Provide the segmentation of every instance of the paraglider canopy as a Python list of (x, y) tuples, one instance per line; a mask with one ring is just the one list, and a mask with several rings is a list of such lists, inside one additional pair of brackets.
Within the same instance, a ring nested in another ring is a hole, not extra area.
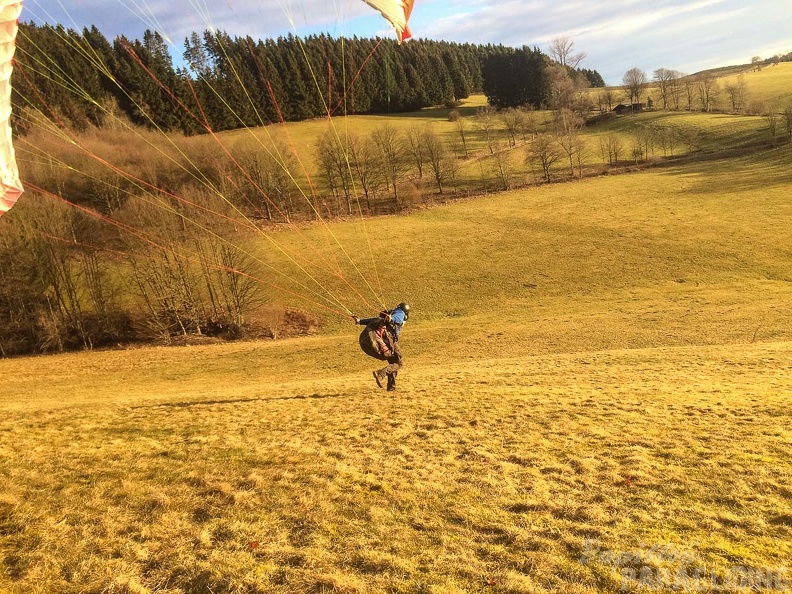
[(408, 26), (408, 22), (413, 8), (414, 0), (362, 0), (380, 12), (393, 26), (396, 32), (397, 38), (400, 43), (404, 40), (408, 39), (412, 36)]
[(12, 141), (12, 132), (10, 123), (11, 109), (11, 78), (16, 37), (18, 26), (18, 21), (22, 8), (22, 2), (18, 0), (0, 0), (0, 216), (11, 208), (23, 191), (16, 163)]

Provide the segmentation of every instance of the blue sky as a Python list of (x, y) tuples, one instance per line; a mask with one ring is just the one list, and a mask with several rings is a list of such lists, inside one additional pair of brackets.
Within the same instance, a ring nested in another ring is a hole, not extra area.
[[(414, 36), (463, 42), (538, 46), (546, 52), (551, 39), (564, 33), (575, 41), (575, 50), (588, 53), (581, 66), (598, 70), (609, 84), (619, 84), (626, 70), (636, 66), (650, 74), (660, 66), (691, 73), (707, 68), (748, 62), (753, 55), (764, 57), (792, 51), (792, 0), (612, 0), (606, 2), (525, 0), (416, 0), (411, 25)], [(235, 35), (248, 35), (259, 38), (293, 32), (301, 35), (324, 30), (335, 35), (393, 35), (383, 18), (359, 0), (25, 0), (22, 21), (58, 23), (77, 29), (94, 23), (109, 39), (119, 34), (140, 38), (145, 29), (157, 29), (173, 43), (172, 55), (180, 55), (184, 38), (193, 30), (202, 31), (213, 26)]]

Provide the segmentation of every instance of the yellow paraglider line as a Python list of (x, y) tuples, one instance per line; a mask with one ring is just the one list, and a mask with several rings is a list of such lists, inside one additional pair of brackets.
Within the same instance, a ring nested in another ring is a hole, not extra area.
[[(301, 39), (299, 36), (295, 36), (318, 93), (322, 101), (323, 106), (328, 115), (328, 120), (338, 143), (343, 145), (337, 129), (331, 117), (331, 111), (327, 102), (322, 94), (321, 88), (314, 70)], [(376, 292), (340, 243), (338, 245), (353, 265), (355, 269), (364, 281), (371, 292), (379, 301), (383, 308), (386, 308), (383, 297)], [(348, 151), (344, 150), (344, 157), (352, 182), (360, 216), (364, 229), (366, 229), (357, 191), (348, 155)], [(367, 231), (365, 231), (368, 246), (376, 272), (376, 264)], [(296, 33), (296, 27), (293, 20), (290, 17), (290, 22)], [(379, 279), (378, 272), (376, 277)]]
[[(169, 246), (165, 246), (150, 238), (142, 231), (83, 206), (71, 202), (62, 197), (47, 191), (34, 185), (28, 184), (30, 189), (55, 200), (63, 202), (84, 213), (117, 227), (127, 233), (136, 237), (157, 248), (188, 261), (201, 264), (201, 261), (179, 252)], [(217, 270), (229, 272), (249, 278), (255, 281), (313, 304), (336, 314), (346, 316), (349, 312), (344, 312), (310, 299), (305, 296), (240, 270), (224, 265), (215, 264), (211, 266)]]
[[(333, 232), (314, 204), (310, 201), (305, 193), (301, 191), (303, 196), (311, 207), (316, 217), (322, 224), (324, 228), (364, 282), (371, 292), (384, 308), (384, 302), (381, 296), (377, 294), (355, 262)], [(307, 55), (302, 39), (297, 34), (295, 37), (320, 98), (330, 121), (333, 131), (340, 144), (340, 139), (336, 128), (330, 117), (330, 112), (329, 107), (324, 97), (313, 67)], [(244, 84), (235, 69), (232, 62), (227, 55), (220, 39), (216, 38), (218, 45), (223, 52), (227, 62), (235, 78), (244, 91), (249, 102), (253, 102)], [(215, 94), (231, 112), (236, 116), (238, 121), (244, 125), (241, 119), (228, 104), (222, 96), (218, 93), (209, 85)], [(292, 13), (281, 2), (281, 6), (291, 25), (297, 33)], [(372, 261), (376, 270), (376, 264), (374, 260), (373, 253), (367, 230), (365, 233), (369, 250), (372, 255)], [(344, 157), (354, 185), (354, 180), (351, 174), (351, 166), (349, 162), (347, 151), (344, 151)], [(299, 186), (292, 176), (288, 169), (284, 167), (284, 169), (299, 189)], [(356, 192), (356, 199), (358, 202), (358, 209), (363, 221), (362, 212)], [(207, 24), (213, 31), (214, 28), (209, 21)], [(248, 131), (252, 133), (246, 126), (245, 127)], [(379, 279), (378, 271), (377, 273), (377, 279)], [(365, 231), (365, 222), (363, 222), (364, 228)], [(303, 166), (303, 171), (307, 174)], [(297, 157), (301, 164), (301, 160)]]
[[(207, 122), (205, 115), (202, 110), (203, 122), (190, 112), (188, 108), (165, 87), (139, 60), (132, 51), (132, 54), (138, 63), (152, 78), (160, 87), (170, 95), (173, 100), (174, 100), (193, 117), (204, 126), (206, 130), (223, 150), (229, 158), (250, 183), (255, 187), (257, 191), (275, 207), (282, 216), (283, 214), (279, 207), (275, 204), (257, 183), (252, 179), (248, 173), (234, 157), (227, 148), (220, 140)], [(363, 301), (368, 307), (372, 307), (374, 309), (368, 302), (345, 278), (340, 270), (331, 273), (344, 281)], [(341, 243), (337, 240), (328, 227), (328, 230), (344, 253), (346, 253)], [(277, 246), (278, 244), (262, 230), (261, 232), (272, 242)], [(297, 230), (302, 236), (302, 232), (292, 223), (287, 223)], [(242, 216), (247, 219), (245, 215), (234, 206), (234, 209)], [(195, 99), (201, 111), (202, 108), (196, 95)], [(322, 285), (312, 277), (309, 277), (316, 283)], [(320, 219), (327, 228), (327, 226), (324, 219)], [(234, 112), (226, 103), (226, 105), (233, 114)], [(347, 256), (354, 267), (354, 262)], [(361, 273), (361, 277), (366, 280)], [(226, 201), (231, 205), (230, 201)], [(352, 313), (350, 309), (348, 313)]]
[[(234, 205), (202, 175), (204, 185), (228, 204), (241, 216), (248, 221), (251, 227), (256, 229), (261, 233), (299, 268), (301, 268), (299, 264), (293, 261), (285, 252), (279, 244), (261, 229), (256, 226), (248, 219), (246, 215), (242, 212)], [(193, 116), (198, 122), (206, 127), (215, 140), (224, 150), (234, 162), (240, 170), (254, 185), (261, 195), (265, 197), (278, 211), (279, 207), (270, 200), (266, 193), (251, 180), (244, 169), (236, 162), (222, 143), (208, 126), (193, 114)], [(67, 78), (66, 74), (60, 71), (63, 76), (72, 83), (73, 87), (67, 86), (52, 76), (41, 74), (46, 76), (66, 89), (76, 93), (107, 113), (107, 111), (87, 94), (72, 80)], [(145, 115), (156, 129), (164, 136), (168, 139), (169, 143), (184, 157), (186, 161), (190, 162), (190, 160), (170, 139), (151, 119), (143, 107), (135, 103), (138, 107), (141, 113)], [(367, 300), (345, 279), (339, 270), (331, 274), (344, 281), (365, 304), (373, 309), (377, 309), (368, 304)], [(141, 63), (132, 50), (128, 48), (131, 54), (138, 62), (142, 68), (144, 68), (156, 83), (167, 92), (170, 91)], [(158, 147), (142, 137), (138, 134), (141, 138), (161, 154), (179, 166), (183, 168), (183, 166), (174, 160), (171, 156), (164, 152)], [(123, 86), (119, 84), (105, 68), (101, 70), (102, 62), (93, 62), (96, 67), (104, 74), (112, 80), (123, 90)], [(304, 271), (306, 275), (318, 285), (327, 290), (320, 282), (311, 275)], [(89, 59), (90, 58), (79, 45), (71, 44), (82, 51), (84, 56)], [(191, 113), (188, 108), (179, 102), (182, 107), (187, 113)], [(193, 172), (185, 170), (194, 177), (196, 176)], [(200, 173), (200, 170), (193, 164), (196, 171)], [(51, 72), (52, 70), (43, 64), (46, 69)], [(321, 259), (321, 253), (315, 250)], [(128, 96), (134, 103), (134, 98)], [(68, 142), (73, 142), (70, 138)], [(295, 227), (299, 232), (299, 228)], [(41, 64), (40, 60), (38, 63)]]
[[(278, 212), (283, 215), (278, 205), (271, 201), (269, 197), (250, 177), (241, 165), (237, 162), (215, 134), (206, 121), (205, 113), (203, 120), (197, 117), (179, 100), (174, 96), (172, 92), (159, 81), (156, 77), (139, 59), (131, 48), (126, 46), (127, 50), (140, 67), (144, 69), (154, 82), (175, 101), (200, 124), (201, 124), (224, 151), (248, 180), (253, 184), (261, 195), (265, 197)], [(332, 232), (326, 222), (294, 178), (292, 172), (285, 166), (282, 156), (278, 155), (280, 160), (276, 159), (276, 161), (286, 173), (312, 208), (318, 220), (320, 220), (327, 231), (364, 281), (369, 287), (368, 282), (344, 248), (342, 244)], [(205, 81), (215, 95), (237, 119), (248, 132), (253, 133), (244, 123), (242, 119), (227, 102), (224, 97), (213, 88), (212, 85)], [(244, 90), (249, 102), (253, 103), (248, 92), (227, 55), (220, 39), (216, 38), (218, 45), (224, 53), (236, 80)], [(366, 305), (372, 309), (376, 309), (344, 278), (340, 268), (336, 265), (336, 270), (332, 273), (343, 280)], [(267, 146), (262, 144), (258, 138), (253, 135), (254, 139), (272, 156), (272, 154)], [(302, 235), (301, 230), (287, 219), (287, 223), (295, 229)], [(303, 165), (303, 170), (308, 178), (310, 184), (310, 177)], [(254, 107), (259, 120), (263, 124), (260, 115)], [(201, 106), (196, 95), (196, 102), (201, 109)], [(265, 125), (263, 126), (268, 135), (270, 134)], [(322, 258), (321, 254), (316, 250), (315, 251)], [(246, 216), (240, 212), (240, 216)], [(295, 155), (297, 151), (293, 151)]]
[[(215, 35), (215, 41), (222, 52), (233, 75), (245, 94), (248, 104), (252, 107), (261, 126), (270, 141), (272, 141), (272, 137), (252, 98), (227, 53), (220, 37), (216, 34), (217, 30), (213, 24), (208, 10), (202, 11), (190, 0), (190, 3), (202, 17), (209, 31)], [(300, 185), (287, 165), (276, 144), (272, 144), (278, 157), (275, 160), (297, 189), (310, 208), (317, 220), (321, 222), (325, 230), (341, 248), (340, 243), (327, 226), (318, 209)], [(214, 94), (236, 118), (253, 138), (271, 157), (275, 158), (268, 146), (264, 145), (227, 102), (223, 96), (215, 90), (211, 84), (197, 73)], [(281, 122), (289, 139), (292, 155), (297, 159), (311, 189), (311, 195), (315, 197), (315, 190), (309, 174), (291, 140), (291, 136), (281, 115)], [(268, 80), (266, 81), (270, 96), (280, 116), (280, 108)], [(342, 274), (340, 267), (332, 251), (331, 255), (335, 261), (337, 274)], [(255, 55), (251, 52), (254, 61), (258, 66), (258, 61)], [(286, 14), (286, 7), (281, 3), (281, 7)], [(354, 262), (350, 261), (354, 268)]]
[[(159, 193), (197, 209), (226, 219), (235, 224), (250, 228), (255, 228), (217, 212), (188, 200), (155, 187), (108, 163), (78, 144), (75, 145), (93, 158), (104, 164), (117, 173), (132, 182), (144, 195), (136, 195), (147, 203), (174, 214), (225, 244), (230, 246), (308, 292), (329, 302), (334, 302), (343, 309), (350, 313), (337, 296), (317, 281), (288, 256), (284, 250), (280, 250), (312, 280), (333, 299), (328, 299), (292, 277), (246, 250), (199, 223), (151, 194), (144, 186), (147, 186)], [(105, 181), (78, 170), (60, 161), (55, 161), (61, 166), (67, 169), (78, 173), (100, 184), (105, 184), (128, 194), (130, 193), (117, 186), (113, 186)], [(142, 197), (147, 195), (152, 196), (153, 202)], [(64, 202), (74, 205), (75, 204), (61, 197)], [(116, 220), (109, 217), (101, 217), (105, 220)], [(314, 262), (305, 262), (315, 266)], [(29, 185), (32, 190), (35, 186)], [(51, 194), (45, 191), (46, 196)]]
[[(242, 212), (232, 203), (227, 198), (224, 194), (207, 182), (205, 186), (223, 200), (248, 223), (251, 228), (255, 228), (293, 264), (299, 269), (318, 286), (332, 296), (334, 300), (338, 301), (338, 305), (351, 314), (351, 310), (343, 305), (325, 286), (306, 270), (289, 255), (284, 248), (277, 243), (271, 236), (258, 227)], [(116, 172), (129, 178), (129, 174), (114, 166), (78, 143), (75, 139), (70, 137), (64, 132), (65, 126), (56, 127), (61, 135), (61, 137), (71, 144), (78, 147), (86, 154), (90, 156)], [(93, 104), (101, 108), (97, 102), (84, 93), (78, 93), (82, 96), (86, 97)], [(62, 84), (60, 85), (72, 91), (76, 89), (82, 90), (72, 79), (71, 83), (75, 85), (74, 89), (68, 87)], [(177, 164), (167, 153), (163, 153), (159, 148), (148, 143), (154, 148)], [(136, 180), (149, 186), (151, 185), (132, 176)], [(17, 66), (17, 71), (24, 76), (24, 72)], [(34, 88), (28, 79), (29, 87)], [(43, 100), (39, 95), (39, 100), (44, 104)], [(141, 108), (141, 113), (146, 113), (145, 110)], [(179, 199), (176, 195), (172, 195), (174, 198)], [(153, 186), (150, 187), (162, 191)], [(156, 123), (152, 123), (156, 128)], [(158, 129), (160, 133), (164, 133)]]
[[(381, 281), (373, 251), (370, 238), (363, 214), (360, 202), (359, 193), (355, 190), (356, 201), (359, 215), (367, 245), (378, 288), (380, 292), (379, 300), (383, 308), (387, 309), (384, 303), (384, 293)], [(346, 82), (346, 61), (345, 38), (342, 34), (341, 39), (342, 50), (341, 54), (342, 64), (342, 83), (345, 88), (342, 99), (344, 106), (344, 116), (348, 114)], [(361, 70), (370, 57), (379, 46), (381, 42), (381, 40), (372, 51), (361, 66)], [(347, 139), (349, 138), (348, 121), (345, 116), (344, 122)], [(353, 181), (353, 190), (355, 187), (354, 176), (350, 172), (350, 177)], [(357, 77), (357, 73), (349, 87), (351, 87)], [(347, 167), (351, 167), (347, 158)], [(331, 117), (332, 113), (328, 113), (328, 117)]]
[[(162, 151), (161, 148), (153, 144), (138, 133), (138, 136), (175, 164), (176, 164), (224, 201), (247, 222), (247, 226), (260, 232), (285, 256), (310, 279), (329, 294), (337, 301), (337, 297), (334, 295), (288, 254), (277, 242), (261, 229), (257, 226), (224, 195), (221, 191), (216, 188), (182, 151), (157, 125), (142, 106), (138, 105), (139, 110), (151, 123), (153, 127), (159, 131), (185, 160), (192, 166), (193, 170), (187, 169), (170, 155)], [(315, 205), (311, 201), (294, 178), (292, 173), (285, 164), (285, 160), (275, 146), (278, 157), (276, 161), (287, 174), (311, 207), (317, 217), (322, 223), (327, 232), (333, 239), (343, 253), (366, 284), (369, 289), (383, 305), (384, 303), (380, 295), (375, 291), (352, 258), (322, 217)], [(63, 71), (58, 68), (61, 76), (52, 76), (51, 74), (43, 74), (49, 79), (71, 92), (75, 93), (110, 116), (114, 117), (105, 107), (101, 105), (95, 100), (81, 87), (73, 80), (68, 77)], [(123, 86), (116, 81), (105, 65), (96, 54), (94, 49), (87, 44), (92, 56), (78, 43), (76, 43), (64, 36), (65, 41), (75, 48), (106, 76), (116, 84), (123, 92)], [(330, 108), (327, 101), (325, 101), (316, 76), (301, 39), (297, 37), (298, 42), (307, 65), (325, 108), (327, 110), (329, 119), (336, 138), (340, 141), (338, 131), (332, 121)], [(370, 238), (365, 223), (359, 197), (355, 191), (355, 195), (358, 206), (358, 211), (364, 231), (369, 252), (379, 288), (382, 293), (382, 287), (381, 282), (374, 257)], [(234, 158), (217, 137), (215, 133), (206, 125), (207, 130), (221, 147), (248, 179), (265, 198), (269, 201), (269, 198), (263, 190), (259, 187), (255, 183)], [(242, 87), (248, 101), (253, 107), (257, 118), (263, 124), (262, 117), (251, 98), (247, 89), (233, 66), (231, 60), (226, 61), (231, 65), (235, 77)], [(92, 153), (85, 147), (80, 145), (73, 139), (63, 136), (66, 141), (77, 146), (83, 151), (90, 155)], [(345, 150), (344, 157), (354, 186), (354, 176), (351, 175), (351, 166), (348, 153)], [(136, 58), (138, 62), (161, 87), (164, 87), (150, 71)], [(333, 275), (342, 279), (354, 290), (354, 288), (343, 277), (339, 267)], [(37, 60), (38, 63), (49, 73), (56, 72), (51, 67)], [(346, 82), (346, 70), (345, 55), (342, 55), (342, 59), (344, 82)], [(226, 106), (240, 121), (244, 125), (239, 117), (224, 100), (220, 97), (223, 102)], [(262, 144), (259, 138), (253, 135), (271, 156), (275, 157), (269, 150), (269, 148)], [(346, 96), (346, 91), (342, 98), (344, 105), (344, 111), (347, 112)], [(355, 293), (367, 304), (369, 303), (355, 289)], [(217, 92), (209, 83), (208, 87), (218, 96)], [(62, 80), (67, 80), (72, 84), (66, 85)], [(133, 56), (135, 52), (130, 48), (127, 48)], [(303, 168), (310, 182), (310, 177), (304, 167)], [(279, 210), (278, 206), (270, 201), (275, 208)], [(293, 18), (290, 17), (291, 24), (294, 26)], [(292, 142), (292, 150), (296, 154), (294, 147)], [(100, 159), (97, 154), (92, 157)], [(134, 98), (128, 96), (134, 103)], [(252, 133), (249, 128), (245, 127), (248, 131)], [(342, 37), (342, 49), (344, 41)], [(237, 246), (233, 246), (238, 249), (242, 249)], [(223, 47), (221, 41), (219, 46)], [(347, 129), (347, 139), (349, 134)], [(317, 251), (321, 259), (321, 254)], [(343, 306), (339, 300), (339, 305)], [(349, 308), (344, 308), (349, 312)]]

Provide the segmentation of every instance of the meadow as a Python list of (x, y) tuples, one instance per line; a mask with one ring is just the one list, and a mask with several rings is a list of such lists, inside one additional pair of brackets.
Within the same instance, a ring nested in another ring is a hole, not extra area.
[(720, 85), (724, 87), (729, 84), (736, 84), (738, 77), (742, 74), (748, 93), (749, 99), (755, 98), (775, 106), (781, 106), (792, 99), (792, 63), (783, 62), (773, 65), (763, 66), (760, 71), (754, 68), (747, 68), (740, 73), (734, 73), (719, 79)]
[[(406, 361), (395, 396), (376, 389), (350, 320), (328, 317), (322, 334), (298, 339), (93, 352), (0, 361), (0, 591), (12, 593), (427, 592), (635, 592), (668, 589), (719, 591), (789, 589), (792, 552), (792, 413), (792, 259), (790, 146), (463, 199), (403, 215), (375, 217), (364, 223), (377, 240), (362, 249), (360, 221), (329, 223), (334, 236), (364, 260), (370, 251), (386, 301), (409, 300), (414, 312), (402, 335)], [(277, 234), (285, 246), (324, 242), (323, 226), (309, 225)], [(696, 120), (719, 131), (717, 115)]]

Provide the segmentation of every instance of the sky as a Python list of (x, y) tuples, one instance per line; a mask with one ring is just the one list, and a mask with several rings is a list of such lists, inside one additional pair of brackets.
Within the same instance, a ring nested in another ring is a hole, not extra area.
[[(767, 57), (792, 52), (792, 0), (610, 0), (606, 2), (567, 0), (416, 0), (410, 24), (415, 37), (481, 44), (501, 44), (518, 47), (537, 46), (548, 54), (551, 40), (563, 34), (574, 40), (574, 51), (588, 54), (580, 66), (598, 71), (608, 84), (619, 85), (626, 70), (636, 67), (650, 74), (660, 67), (691, 73), (714, 67), (748, 63), (753, 56)], [(85, 26), (96, 25), (109, 40), (120, 34), (139, 39), (146, 29), (159, 31), (172, 45), (171, 54), (180, 57), (184, 40), (190, 32), (216, 28), (235, 36), (249, 35), (256, 39), (293, 33), (303, 35), (325, 31), (336, 36), (395, 36), (384, 20), (361, 0), (24, 0), (22, 21), (58, 24), (80, 30)]]

